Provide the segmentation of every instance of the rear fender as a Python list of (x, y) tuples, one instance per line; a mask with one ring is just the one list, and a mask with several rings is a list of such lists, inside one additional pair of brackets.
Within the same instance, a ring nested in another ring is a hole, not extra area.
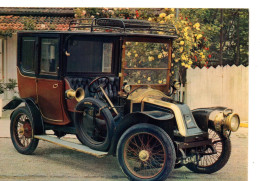
[[(44, 126), (40, 111), (38, 107), (35, 103), (33, 99), (31, 98), (15, 98), (2, 108), (5, 110), (12, 110), (18, 107), (21, 103), (25, 103), (26, 108), (28, 109), (33, 119), (32, 121), (34, 122), (34, 132), (36, 135), (39, 134), (44, 134)], [(11, 117), (13, 113), (13, 111), (10, 116)]]

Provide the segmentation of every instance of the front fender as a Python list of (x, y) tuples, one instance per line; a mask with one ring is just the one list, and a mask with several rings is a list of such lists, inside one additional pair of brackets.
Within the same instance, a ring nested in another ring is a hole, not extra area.
[[(40, 111), (38, 107), (32, 98), (15, 98), (2, 108), (5, 110), (12, 110), (18, 107), (21, 103), (25, 103), (26, 108), (28, 109), (33, 119), (32, 121), (34, 122), (34, 131), (35, 135), (40, 134), (44, 134), (44, 125)], [(11, 118), (12, 114), (12, 112), (10, 116)]]
[(117, 144), (121, 136), (127, 129), (136, 124), (143, 123), (148, 123), (156, 125), (160, 127), (166, 131), (169, 135), (171, 137), (173, 137), (173, 129), (174, 123), (172, 120), (174, 117), (174, 115), (170, 113), (159, 111), (144, 111), (142, 112), (136, 112), (127, 114), (123, 119), (119, 120), (117, 124), (116, 125), (116, 130), (114, 135), (113, 136), (111, 144), (109, 151), (109, 154), (115, 154)]
[(208, 108), (200, 108), (192, 110), (193, 117), (195, 118), (196, 122), (200, 129), (206, 132), (208, 132), (208, 127), (214, 128), (214, 124), (213, 120), (210, 120), (211, 113), (216, 112), (222, 112), (227, 108), (225, 107), (210, 107)]

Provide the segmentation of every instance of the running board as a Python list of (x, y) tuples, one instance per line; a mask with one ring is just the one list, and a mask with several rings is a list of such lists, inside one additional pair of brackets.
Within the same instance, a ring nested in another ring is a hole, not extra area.
[(71, 142), (59, 139), (59, 138), (46, 135), (34, 135), (35, 138), (46, 141), (50, 142), (63, 147), (74, 150), (88, 154), (95, 156), (99, 158), (106, 156), (109, 153), (105, 152), (94, 150), (84, 145)]

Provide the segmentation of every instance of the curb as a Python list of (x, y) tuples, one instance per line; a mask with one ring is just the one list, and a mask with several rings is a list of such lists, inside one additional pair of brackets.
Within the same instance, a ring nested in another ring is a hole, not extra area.
[(243, 127), (248, 128), (248, 123), (240, 123), (240, 127)]

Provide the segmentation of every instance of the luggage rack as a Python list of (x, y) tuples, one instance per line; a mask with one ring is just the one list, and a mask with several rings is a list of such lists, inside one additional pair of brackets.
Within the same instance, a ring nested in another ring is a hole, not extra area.
[(144, 32), (152, 34), (159, 34), (172, 35), (170, 36), (176, 35), (176, 29), (174, 25), (164, 24), (152, 23), (147, 21), (141, 20), (122, 19), (102, 18), (88, 18), (86, 19), (80, 19), (72, 20), (69, 25), (69, 31), (76, 30), (87, 30), (91, 32), (120, 32), (127, 33), (125, 32), (134, 33), (144, 33)]

